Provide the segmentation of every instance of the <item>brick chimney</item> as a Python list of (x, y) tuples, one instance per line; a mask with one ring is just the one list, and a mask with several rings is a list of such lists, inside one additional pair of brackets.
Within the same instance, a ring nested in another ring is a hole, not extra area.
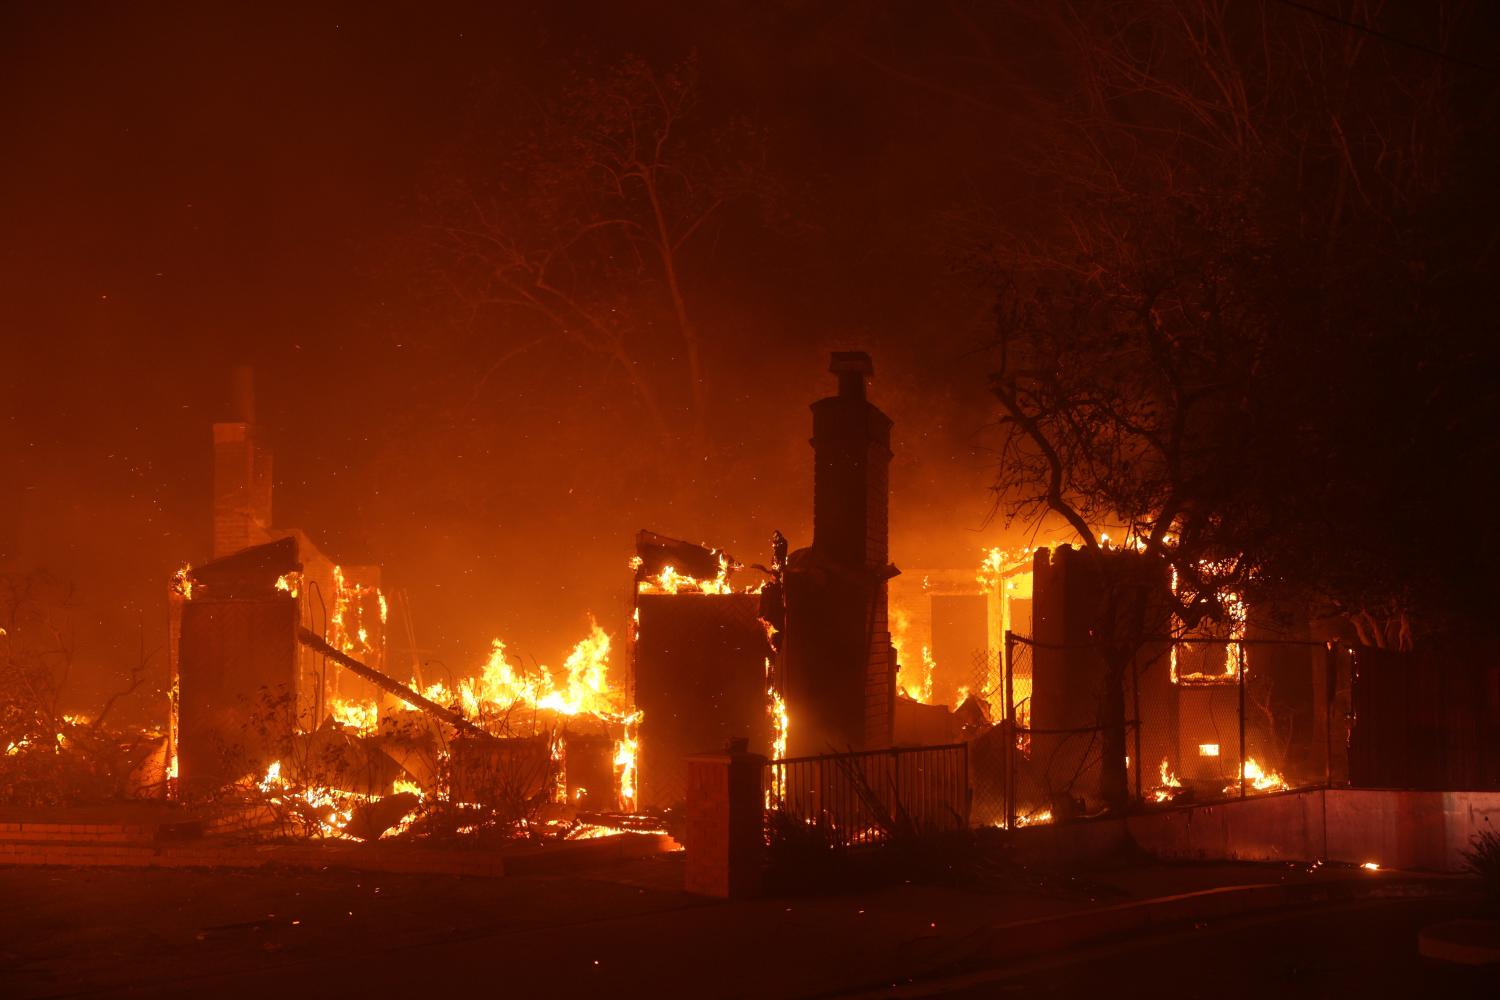
[(829, 370), (838, 377), (838, 394), (812, 403), (815, 465), (814, 498), (814, 547), (823, 557), (848, 567), (883, 568), (888, 561), (888, 505), (891, 419), (866, 400), (866, 380), (873, 375), (873, 364), (867, 352), (833, 352)]
[(270, 452), (259, 444), (255, 436), (253, 374), (250, 368), (242, 366), (235, 369), (233, 380), (234, 420), (213, 424), (214, 469), (213, 484), (213, 558), (217, 559), (268, 540), (271, 521), (272, 483)]
[(792, 721), (790, 736), (793, 754), (883, 747), (891, 743), (895, 692), (895, 663), (889, 640), (887, 581), (898, 572), (888, 561), (888, 504), (891, 420), (866, 399), (866, 381), (874, 374), (871, 359), (865, 352), (834, 352), (829, 370), (838, 377), (838, 394), (813, 402), (814, 500), (814, 536), (812, 546), (791, 555), (786, 576), (785, 692)]

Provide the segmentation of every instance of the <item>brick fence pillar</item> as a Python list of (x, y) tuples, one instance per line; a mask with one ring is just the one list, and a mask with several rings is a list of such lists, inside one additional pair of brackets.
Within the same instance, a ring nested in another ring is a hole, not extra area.
[(761, 755), (746, 752), (738, 745), (724, 752), (689, 756), (687, 762), (685, 889), (690, 892), (722, 898), (740, 898), (759, 895), (764, 851), (764, 804), (761, 773), (767, 759)]

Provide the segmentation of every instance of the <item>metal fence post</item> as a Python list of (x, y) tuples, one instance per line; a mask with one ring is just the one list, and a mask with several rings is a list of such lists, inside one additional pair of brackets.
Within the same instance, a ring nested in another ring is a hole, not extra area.
[(1238, 681), (1239, 761), (1239, 780), (1240, 798), (1245, 798), (1247, 793), (1245, 766), (1246, 755), (1245, 738), (1245, 665), (1243, 644), (1235, 643)]
[(1142, 785), (1143, 762), (1141, 755), (1141, 735), (1142, 723), (1140, 707), (1139, 674), (1139, 651), (1132, 659), (1132, 696), (1135, 734), (1134, 745), (1135, 771), (1135, 795), (1138, 803), (1143, 800)]
[(1013, 660), (1015, 644), (1014, 633), (1008, 629), (1004, 631), (1004, 652), (1002, 665), (1004, 706), (1003, 723), (1007, 730), (1004, 753), (1006, 830), (1014, 830), (1016, 820), (1015, 769), (1014, 762), (1015, 746), (1018, 736), (1013, 695)]
[[(890, 756), (891, 765), (893, 772), (892, 784), (893, 792), (893, 801), (891, 810), (892, 816), (899, 816), (904, 809), (904, 805), (901, 793), (901, 772), (902, 756), (899, 750), (894, 750)], [(919, 790), (923, 789), (919, 781)]]
[(1332, 771), (1331, 767), (1333, 718), (1333, 708), (1336, 703), (1337, 669), (1335, 646), (1332, 640), (1325, 645), (1324, 668), (1325, 672), (1324, 685), (1325, 702), (1324, 707), (1324, 729), (1325, 733), (1324, 750), (1324, 788), (1331, 787)]

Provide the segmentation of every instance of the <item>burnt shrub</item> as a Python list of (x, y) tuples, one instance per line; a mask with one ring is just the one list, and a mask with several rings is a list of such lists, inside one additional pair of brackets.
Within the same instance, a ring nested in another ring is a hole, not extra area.
[(1492, 906), (1500, 906), (1500, 836), (1494, 829), (1484, 829), (1470, 838), (1470, 846), (1460, 852), (1465, 861), (1464, 870), (1479, 879), (1487, 898)]

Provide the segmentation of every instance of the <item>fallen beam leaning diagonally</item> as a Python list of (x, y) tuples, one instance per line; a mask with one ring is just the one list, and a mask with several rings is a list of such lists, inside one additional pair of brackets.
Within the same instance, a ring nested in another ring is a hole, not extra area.
[(331, 659), (336, 663), (417, 709), (451, 725), (465, 734), (491, 740), (498, 740), (495, 736), (454, 712), (426, 698), (397, 681), (338, 650), (308, 629), (304, 627), (298, 629), (298, 639), (302, 644)]

